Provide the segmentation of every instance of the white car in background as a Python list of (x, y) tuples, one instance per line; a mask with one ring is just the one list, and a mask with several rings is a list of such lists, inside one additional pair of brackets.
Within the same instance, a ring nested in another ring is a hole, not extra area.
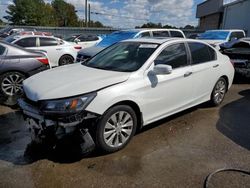
[(224, 43), (234, 41), (245, 37), (246, 35), (244, 31), (242, 30), (209, 30), (199, 35), (199, 37), (197, 37), (197, 39), (202, 40), (208, 43), (214, 47), (219, 50), (220, 49), (220, 45)]
[(50, 66), (53, 67), (65, 65), (74, 63), (77, 53), (81, 48), (81, 46), (67, 42), (61, 39), (57, 38), (53, 36), (49, 36), (46, 34), (42, 34), (41, 32), (35, 33), (29, 33), (25, 32), (25, 33), (8, 37), (5, 40), (6, 42), (17, 45), (24, 48), (33, 50), (42, 51), (46, 52), (50, 62)]
[[(227, 56), (223, 55), (205, 42), (195, 40), (174, 38), (164, 39), (147, 39), (134, 39), (122, 41), (107, 48), (86, 62), (70, 65), (49, 70), (34, 76), (24, 81), (25, 98), (19, 100), (19, 104), (23, 111), (27, 124), (34, 134), (32, 138), (45, 138), (49, 135), (53, 135), (59, 139), (63, 136), (72, 133), (81, 134), (85, 144), (90, 141), (93, 136), (97, 147), (107, 152), (113, 152), (122, 149), (131, 140), (137, 129), (176, 113), (207, 101), (216, 106), (221, 104), (227, 91), (232, 85), (234, 74), (234, 68)], [(84, 122), (91, 119), (94, 124)], [(87, 136), (89, 128), (91, 135)]]
[(77, 44), (81, 46), (82, 48), (82, 49), (94, 46), (98, 44), (98, 43), (102, 41), (102, 37), (96, 35), (90, 34), (75, 34), (77, 35), (73, 35), (67, 38), (65, 38), (65, 41)]

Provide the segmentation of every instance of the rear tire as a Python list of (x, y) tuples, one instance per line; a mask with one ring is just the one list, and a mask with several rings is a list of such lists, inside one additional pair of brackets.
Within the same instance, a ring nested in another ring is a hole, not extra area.
[(223, 102), (225, 95), (227, 91), (227, 87), (228, 85), (225, 79), (226, 78), (221, 77), (217, 82), (215, 85), (215, 86), (211, 95), (211, 98), (210, 103), (214, 106), (218, 106)]
[(74, 62), (74, 58), (72, 56), (68, 55), (63, 55), (59, 60), (59, 66), (68, 65), (69, 64), (73, 64)]
[(96, 144), (98, 148), (105, 152), (110, 153), (120, 150), (126, 146), (134, 135), (136, 131), (137, 123), (137, 119), (136, 114), (133, 109), (129, 106), (125, 105), (118, 105), (120, 106), (115, 106), (111, 108), (102, 116), (97, 125), (96, 134)]

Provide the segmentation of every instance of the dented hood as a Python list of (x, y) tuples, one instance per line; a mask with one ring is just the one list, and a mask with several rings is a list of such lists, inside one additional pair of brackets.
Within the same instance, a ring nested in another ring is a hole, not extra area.
[(126, 81), (129, 77), (131, 73), (127, 73), (103, 70), (87, 67), (83, 65), (78, 64), (71, 65), (60, 67), (43, 72), (35, 75), (25, 80), (23, 84), (24, 91), (26, 95), (30, 100), (35, 101), (43, 100), (56, 99), (74, 96), (92, 92), (112, 85)]

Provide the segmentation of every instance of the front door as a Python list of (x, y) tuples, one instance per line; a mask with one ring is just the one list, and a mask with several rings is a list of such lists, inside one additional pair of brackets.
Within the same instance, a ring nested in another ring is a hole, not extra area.
[(145, 124), (147, 124), (172, 114), (181, 110), (188, 107), (192, 101), (192, 93), (193, 88), (192, 79), (192, 69), (189, 63), (186, 47), (184, 43), (177, 43), (166, 47), (155, 60), (153, 64), (164, 64), (171, 65), (173, 69), (172, 73), (167, 75), (155, 75), (151, 67), (151, 70), (145, 72), (144, 79), (144, 83), (145, 87), (142, 89), (141, 96), (146, 101), (142, 107), (144, 115), (144, 120)]

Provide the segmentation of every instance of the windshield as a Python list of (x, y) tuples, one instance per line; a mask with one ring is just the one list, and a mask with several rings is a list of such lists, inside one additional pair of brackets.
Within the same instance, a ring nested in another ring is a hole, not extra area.
[(113, 71), (126, 72), (132, 72), (137, 70), (142, 66), (158, 47), (158, 44), (147, 43), (135, 42), (122, 42), (114, 45), (108, 48), (107, 48), (95, 56), (86, 63), (84, 65), (88, 66), (89, 67), (107, 70)]
[(119, 42), (123, 40), (130, 39), (134, 38), (136, 36), (137, 32), (127, 31), (116, 31), (118, 32), (110, 33), (112, 34), (106, 36), (97, 46), (104, 47), (106, 47), (114, 44), (115, 43)]
[(198, 39), (209, 40), (226, 40), (229, 34), (229, 32), (227, 31), (206, 31), (206, 32), (201, 34), (198, 38)]

